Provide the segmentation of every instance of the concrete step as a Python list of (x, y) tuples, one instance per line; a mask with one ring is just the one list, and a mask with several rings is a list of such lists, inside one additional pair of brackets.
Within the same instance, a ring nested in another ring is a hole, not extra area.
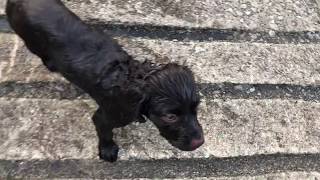
[(64, 2), (77, 14), (86, 19), (100, 19), (104, 21), (108, 21), (126, 23), (152, 24), (176, 26), (201, 27), (211, 27), (222, 29), (229, 29), (233, 28), (266, 31), (270, 30), (291, 31), (300, 31), (307, 30), (312, 31), (319, 30), (320, 26), (319, 21), (319, 17), (317, 13), (317, 6), (315, 2), (311, 0), (301, 1), (294, 1), (290, 0), (286, 1), (276, 0), (270, 1), (248, 0), (243, 1), (221, 0), (217, 1), (199, 0), (188, 0), (182, 1), (178, 0), (166, 1), (156, 0), (151, 2), (147, 0), (140, 0), (120, 1), (114, 0), (106, 2), (101, 0), (93, 0), (89, 1), (83, 0), (77, 0), (71, 1), (65, 0)]
[(90, 118), (97, 106), (86, 94), (66, 81), (59, 75), (48, 72), (37, 57), (28, 51), (21, 40), (13, 33), (5, 19), (4, 10), (5, 0), (0, 1), (0, 179), (23, 178), (94, 179), (98, 178), (117, 179), (147, 178), (206, 179), (319, 179), (320, 165), (320, 63), (319, 59), (320, 29), (319, 2), (315, 0), (293, 1), (268, 0), (224, 1), (187, 0), (157, 1), (138, 0), (122, 1), (82, 0), (64, 1), (72, 10), (88, 23), (101, 29), (115, 37), (126, 50), (137, 60), (149, 59), (159, 62), (176, 62), (190, 66), (195, 73), (202, 98), (199, 117), (205, 133), (206, 143), (195, 152), (182, 152), (172, 147), (160, 136), (154, 125), (149, 122), (142, 124), (137, 123), (115, 130), (116, 140), (120, 146), (119, 161), (113, 164), (103, 162), (97, 158), (97, 138)]
[[(210, 2), (205, 0), (197, 1), (192, 0), (182, 1), (176, 0), (168, 2), (158, 1), (149, 2), (144, 0), (117, 1), (81, 0), (72, 1), (64, 0), (67, 6), (84, 20), (91, 25), (101, 26), (110, 33), (143, 37), (157, 37), (166, 38), (172, 40), (176, 39), (181, 40), (199, 40), (204, 41), (213, 40), (237, 42), (248, 42), (295, 43), (301, 43), (320, 42), (320, 28), (318, 12), (319, 8), (318, 4), (316, 0), (299, 1), (257, 1), (259, 0), (238, 2), (236, 1)], [(0, 31), (5, 32), (11, 31), (4, 20), (4, 5), (6, 0), (0, 0)]]
[[(150, 59), (159, 62), (175, 62), (188, 65), (194, 72), (197, 78), (198, 82), (210, 83), (233, 82), (231, 83), (280, 84), (320, 85), (320, 44), (305, 44), (301, 45), (291, 44), (272, 44), (250, 43), (210, 42), (178, 42), (163, 40), (154, 40), (142, 38), (128, 38), (122, 37), (117, 39), (130, 54), (139, 60)], [(49, 81), (64, 80), (57, 74), (51, 73), (46, 70), (39, 58), (29, 52), (22, 41), (16, 35), (10, 34), (0, 34), (0, 49), (4, 51), (1, 70), (0, 82), (11, 81), (27, 82), (34, 81)]]
[(4, 11), (5, 7), (4, 9), (6, 2), (6, 0), (0, 0), (0, 15), (6, 14), (5, 13), (5, 9)]
[[(147, 24), (177, 26), (200, 27), (206, 27), (222, 29), (242, 29), (264, 31), (299, 31), (318, 31), (320, 27), (318, 12), (318, 6), (315, 0), (296, 1), (290, 0), (285, 1), (279, 0), (268, 1), (250, 0), (241, 1), (223, 0), (216, 1), (200, 0), (188, 0), (182, 1), (178, 0), (166, 1), (156, 0), (151, 2), (147, 0), (139, 0), (121, 1), (113, 0), (109, 1), (97, 0), (75, 0), (71, 1), (67, 0), (62, 1), (77, 14), (84, 19), (90, 20), (94, 19), (103, 21), (133, 24)], [(0, 0), (0, 15), (4, 13), (4, 5), (7, 0)]]
[[(120, 160), (145, 159), (193, 158), (246, 156), (260, 154), (287, 153), (291, 154), (320, 153), (319, 129), (320, 103), (297, 100), (256, 100), (244, 99), (224, 100), (204, 98), (199, 111), (199, 119), (204, 129), (206, 140), (205, 145), (195, 152), (182, 152), (174, 148), (158, 135), (156, 128), (150, 123), (141, 124), (136, 123), (116, 131), (116, 139), (122, 149), (119, 154)], [(0, 159), (79, 159), (97, 159), (97, 140), (94, 128), (90, 118), (96, 108), (94, 103), (90, 100), (70, 100), (10, 98), (0, 98), (1, 110), (0, 109), (1, 126), (0, 133), (2, 137), (0, 145)]]
[[(204, 128), (206, 144), (195, 152), (182, 152), (174, 148), (158, 135), (158, 131), (150, 122), (143, 124), (136, 123), (124, 128), (115, 130), (116, 140), (121, 148), (119, 155), (120, 160), (117, 164), (102, 163), (97, 156), (97, 140), (93, 125), (90, 119), (96, 105), (90, 100), (68, 100), (16, 98), (0, 98), (1, 108), (0, 112), (1, 126), (0, 133), (1, 138), (0, 145), (0, 177), (10, 176), (19, 177), (84, 178), (104, 177), (125, 178), (200, 177), (223, 177), (247, 175), (253, 178), (261, 174), (291, 171), (319, 171), (320, 166), (319, 147), (319, 122), (320, 104), (316, 102), (281, 100), (252, 100), (248, 99), (228, 100), (222, 100), (204, 99), (201, 105), (199, 118)], [(291, 172), (281, 176), (292, 177)], [(307, 177), (298, 173), (296, 177)], [(184, 172), (185, 167), (188, 171)]]
[(211, 158), (203, 159), (184, 159), (162, 160), (140, 161), (142, 160), (132, 161), (120, 161), (112, 165), (94, 160), (58, 160), (52, 161), (48, 160), (20, 161), (1, 161), (0, 172), (9, 172), (9, 175), (5, 176), (8, 179), (13, 179), (13, 177), (27, 179), (118, 179), (197, 179), (201, 180), (212, 179), (224, 180), (251, 179), (299, 179), (315, 179), (319, 178), (319, 165), (318, 167), (319, 156), (309, 155), (291, 156), (276, 155), (274, 156), (262, 156), (218, 159)]

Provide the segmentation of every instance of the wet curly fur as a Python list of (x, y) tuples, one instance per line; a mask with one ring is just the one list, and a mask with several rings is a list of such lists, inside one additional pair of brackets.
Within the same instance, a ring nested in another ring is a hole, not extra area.
[(62, 74), (65, 78), (85, 91), (96, 101), (99, 107), (92, 117), (99, 140), (99, 155), (101, 159), (112, 162), (117, 160), (119, 148), (113, 140), (112, 129), (124, 126), (136, 120), (144, 122), (146, 118), (151, 120), (159, 130), (161, 135), (167, 139), (172, 145), (182, 150), (191, 151), (202, 145), (204, 141), (202, 129), (197, 119), (197, 108), (199, 100), (192, 72), (186, 67), (172, 63), (159, 65), (146, 61), (142, 63), (135, 60), (130, 56), (111, 38), (105, 34), (92, 28), (84, 23), (74, 14), (66, 8), (60, 0), (8, 0), (6, 10), (9, 23), (14, 30), (24, 41), (29, 50), (41, 58), (44, 64), (50, 71)]

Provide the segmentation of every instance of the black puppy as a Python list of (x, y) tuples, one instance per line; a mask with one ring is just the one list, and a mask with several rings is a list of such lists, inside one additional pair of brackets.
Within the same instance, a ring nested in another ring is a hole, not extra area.
[(29, 50), (41, 58), (43, 62), (50, 71), (61, 73), (64, 77), (87, 92), (100, 106), (93, 116), (93, 121), (95, 125), (99, 139), (99, 157), (110, 162), (116, 161), (119, 148), (113, 140), (112, 129), (124, 126), (138, 119), (143, 122), (145, 117), (151, 120), (157, 127), (162, 135), (174, 146), (182, 150), (189, 151), (194, 150), (203, 144), (204, 140), (202, 129), (197, 119), (197, 108), (199, 100), (192, 72), (186, 67), (175, 64), (157, 65), (147, 61), (142, 63), (132, 59), (114, 40), (97, 30), (92, 29), (84, 23), (74, 14), (66, 8), (60, 0), (8, 0), (6, 10), (9, 22), (14, 31), (23, 39)]

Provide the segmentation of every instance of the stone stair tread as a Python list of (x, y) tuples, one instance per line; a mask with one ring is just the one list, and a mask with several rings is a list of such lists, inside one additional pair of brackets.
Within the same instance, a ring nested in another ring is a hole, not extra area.
[[(140, 60), (149, 59), (158, 62), (175, 62), (188, 65), (194, 72), (198, 82), (213, 83), (229, 82), (238, 83), (257, 83), (281, 84), (320, 85), (320, 61), (320, 44), (304, 44), (300, 45), (290, 44), (272, 44), (250, 43), (210, 42), (178, 42), (162, 40), (155, 40), (140, 38), (117, 38), (122, 46), (136, 59)], [(13, 34), (0, 34), (0, 49), (7, 53), (3, 55), (0, 68), (1, 73), (0, 82), (11, 81), (25, 82), (40, 81), (66, 81), (58, 73), (50, 73), (44, 66), (39, 58), (29, 52), (22, 41)]]
[[(219, 157), (245, 156), (259, 154), (288, 153), (320, 153), (319, 129), (320, 103), (300, 100), (283, 100), (279, 99), (265, 100), (239, 99), (227, 100), (204, 98), (199, 110), (199, 120), (205, 131), (206, 143), (199, 150), (192, 152), (182, 152), (169, 145), (164, 138), (160, 137), (157, 129), (149, 122), (144, 124), (134, 123), (126, 127), (115, 130), (115, 138), (121, 148), (119, 155), (120, 160), (139, 159), (195, 158), (203, 158), (212, 156)], [(90, 119), (96, 106), (92, 100), (67, 100), (45, 99), (11, 98), (0, 98), (1, 107), (0, 112), (1, 139), (0, 150), (0, 159), (82, 159), (97, 159), (97, 140), (93, 124)]]

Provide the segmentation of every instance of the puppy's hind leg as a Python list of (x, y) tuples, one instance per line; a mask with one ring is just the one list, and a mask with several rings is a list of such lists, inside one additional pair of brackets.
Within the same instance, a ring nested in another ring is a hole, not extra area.
[(99, 108), (95, 113), (92, 118), (93, 121), (96, 128), (97, 133), (99, 140), (99, 157), (104, 160), (111, 162), (115, 162), (117, 160), (119, 148), (115, 142), (113, 140), (113, 134), (112, 130), (114, 127), (106, 122), (106, 120), (102, 110)]

